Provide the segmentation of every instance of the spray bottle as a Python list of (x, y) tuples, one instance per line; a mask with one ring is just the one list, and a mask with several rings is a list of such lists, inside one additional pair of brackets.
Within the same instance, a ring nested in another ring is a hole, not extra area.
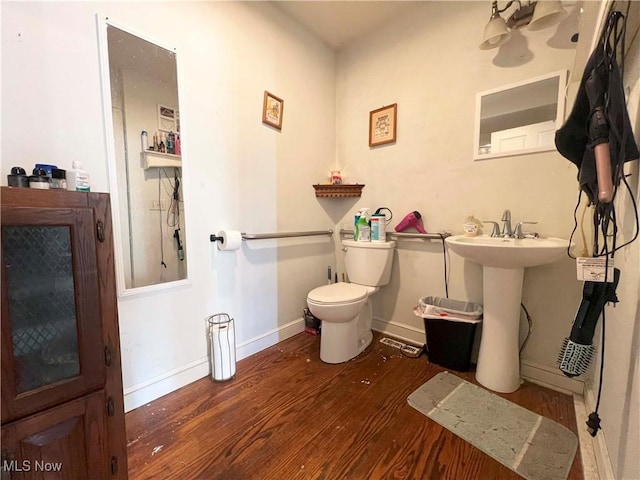
[(355, 240), (361, 242), (370, 242), (371, 238), (370, 219), (369, 208), (361, 208), (358, 213), (359, 216), (356, 225), (357, 228)]

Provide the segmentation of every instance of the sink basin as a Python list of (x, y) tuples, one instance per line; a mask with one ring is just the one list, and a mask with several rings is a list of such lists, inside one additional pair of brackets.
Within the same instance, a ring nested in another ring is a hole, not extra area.
[(557, 238), (526, 238), (522, 239), (491, 237), (487, 236), (469, 237), (462, 235), (446, 237), (445, 241), (452, 251), (465, 258), (485, 266), (503, 268), (520, 268), (536, 266), (555, 262), (565, 255), (569, 244), (568, 240)]
[(520, 239), (483, 236), (477, 237), (467, 237), (462, 234), (445, 238), (446, 245), (457, 254), (483, 266), (483, 326), (476, 372), (476, 378), (481, 385), (498, 392), (509, 393), (518, 389), (520, 385), (519, 326), (523, 280), (525, 268), (552, 263), (562, 258), (566, 253), (569, 241), (557, 238)]

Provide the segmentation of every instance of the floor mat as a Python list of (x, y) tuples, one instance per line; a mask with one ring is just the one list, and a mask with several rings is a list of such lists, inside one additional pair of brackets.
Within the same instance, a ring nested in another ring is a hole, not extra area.
[(567, 477), (577, 449), (578, 441), (575, 434), (562, 425), (519, 406), (447, 372), (438, 374), (411, 394), (408, 398), (408, 402), (411, 406), (473, 445), (528, 480), (563, 480)]

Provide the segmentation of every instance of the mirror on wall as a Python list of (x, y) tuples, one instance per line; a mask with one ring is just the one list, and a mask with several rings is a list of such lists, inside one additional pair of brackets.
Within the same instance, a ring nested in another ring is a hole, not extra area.
[(546, 151), (555, 149), (555, 132), (561, 125), (564, 115), (564, 100), (567, 71), (559, 71), (521, 82), (478, 93), (476, 99), (476, 113), (474, 151), (474, 160)]
[(120, 296), (170, 285), (187, 279), (186, 231), (184, 219), (182, 169), (182, 145), (180, 135), (180, 113), (177, 78), (177, 55), (175, 51), (138, 36), (104, 18), (99, 20), (104, 91), (106, 132), (117, 261), (118, 288)]

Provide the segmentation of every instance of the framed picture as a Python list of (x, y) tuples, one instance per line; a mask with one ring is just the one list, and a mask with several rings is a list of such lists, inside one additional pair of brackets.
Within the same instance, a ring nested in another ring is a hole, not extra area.
[(164, 105), (158, 104), (158, 111), (157, 115), (158, 119), (158, 130), (166, 132), (170, 132), (179, 133), (179, 119), (178, 112), (175, 108), (166, 106)]
[(284, 102), (285, 101), (266, 91), (265, 90), (264, 95), (262, 122), (280, 130), (282, 127), (282, 123)]
[(369, 125), (369, 146), (376, 146), (396, 142), (397, 104), (392, 104), (370, 112)]

